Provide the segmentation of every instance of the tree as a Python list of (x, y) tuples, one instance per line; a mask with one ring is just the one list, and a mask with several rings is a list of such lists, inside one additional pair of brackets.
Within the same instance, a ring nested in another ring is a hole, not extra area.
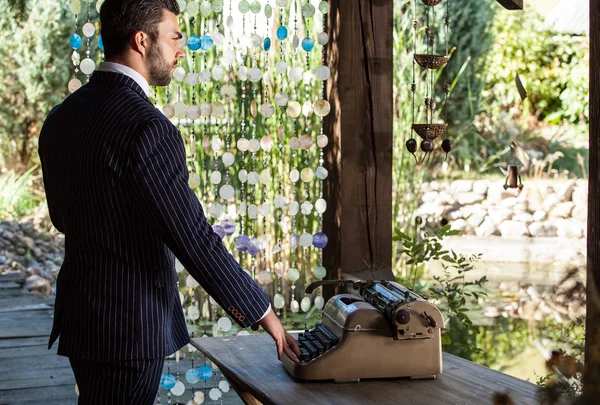
[(71, 66), (70, 56), (71, 52), (68, 39), (71, 31), (73, 18), (66, 3), (49, 0), (41, 0), (29, 3), (23, 0), (12, 0), (0, 4), (0, 103), (0, 167), (14, 167), (19, 171), (24, 171), (31, 165), (40, 129), (44, 119), (51, 109), (62, 101), (67, 94), (66, 85), (69, 79)]

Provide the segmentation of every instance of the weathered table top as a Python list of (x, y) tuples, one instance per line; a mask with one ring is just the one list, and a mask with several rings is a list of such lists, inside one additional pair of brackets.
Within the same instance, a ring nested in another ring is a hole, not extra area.
[(362, 381), (358, 383), (338, 384), (331, 382), (295, 382), (277, 359), (275, 345), (270, 336), (263, 334), (257, 335), (216, 338), (197, 338), (192, 341), (194, 345), (219, 366), (225, 376), (247, 404), (279, 405), (314, 404), (348, 405), (387, 404), (437, 405), (454, 404), (492, 404), (492, 395), (496, 392), (508, 393), (516, 404), (537, 404), (535, 385), (448, 354), (443, 354), (443, 363), (444, 373), (433, 380), (420, 380), (398, 379)]

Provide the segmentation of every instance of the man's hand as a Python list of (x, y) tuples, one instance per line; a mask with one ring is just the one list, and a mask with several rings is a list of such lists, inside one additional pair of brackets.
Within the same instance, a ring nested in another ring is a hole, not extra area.
[(298, 358), (301, 354), (300, 350), (295, 339), (285, 331), (281, 323), (275, 314), (272, 309), (271, 309), (267, 315), (256, 324), (251, 327), (254, 331), (258, 330), (259, 326), (262, 326), (265, 331), (272, 336), (276, 343), (277, 348), (278, 358), (281, 362), (283, 351), (293, 361), (297, 363), (299, 362)]

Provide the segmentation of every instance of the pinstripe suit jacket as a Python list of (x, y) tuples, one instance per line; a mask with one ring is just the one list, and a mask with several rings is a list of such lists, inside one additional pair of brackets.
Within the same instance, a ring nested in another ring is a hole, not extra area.
[(60, 333), (59, 354), (75, 358), (106, 361), (161, 358), (190, 342), (177, 288), (177, 275), (174, 268), (175, 255), (189, 272), (232, 318), (245, 328), (258, 321), (269, 307), (269, 298), (241, 268), (209, 225), (197, 197), (189, 187), (184, 144), (178, 131), (151, 103), (137, 83), (127, 75), (96, 71), (87, 84), (70, 96), (50, 113), (45, 122), (39, 140), (39, 151), (50, 215), (54, 226), (65, 235), (65, 259), (58, 276), (54, 324), (49, 343), (50, 348)]

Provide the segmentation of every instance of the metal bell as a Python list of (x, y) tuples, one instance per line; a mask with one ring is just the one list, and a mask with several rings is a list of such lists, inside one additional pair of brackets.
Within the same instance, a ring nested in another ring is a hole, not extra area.
[(507, 176), (505, 181), (505, 185), (503, 186), (505, 190), (509, 188), (518, 188), (522, 190), (523, 186), (519, 172), (520, 166), (510, 165), (508, 169)]

